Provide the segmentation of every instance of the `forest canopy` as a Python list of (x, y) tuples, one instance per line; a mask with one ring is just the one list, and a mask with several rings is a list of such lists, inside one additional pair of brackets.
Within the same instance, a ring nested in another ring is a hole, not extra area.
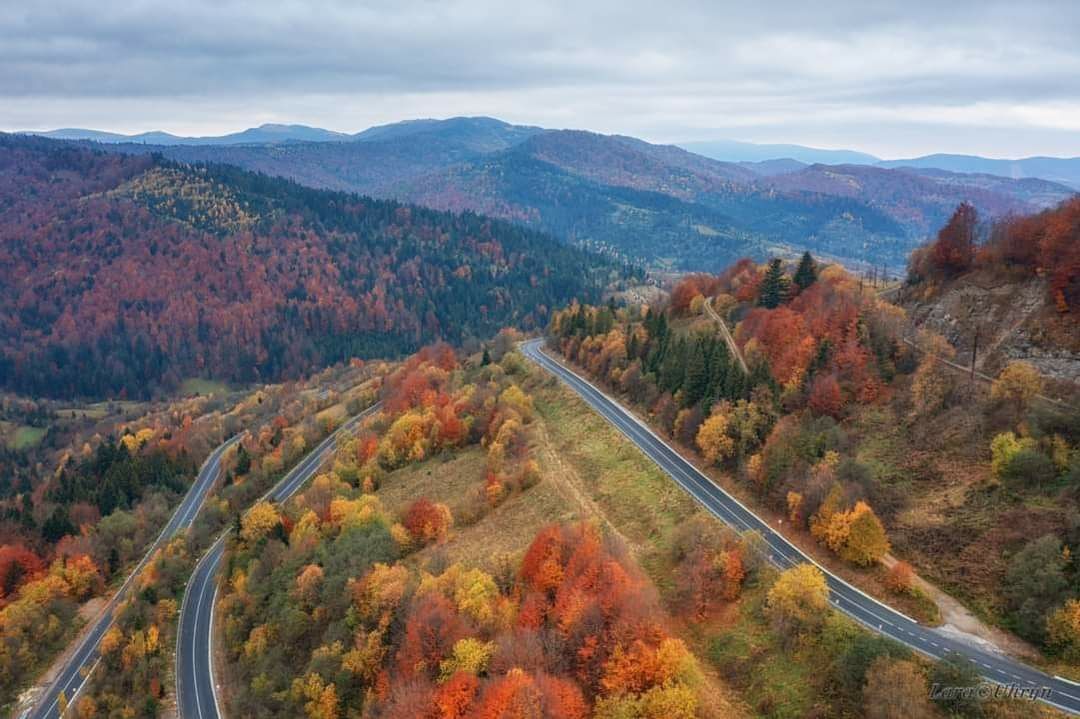
[(614, 265), (541, 234), (469, 213), (455, 215), (347, 194), (310, 189), (230, 167), (177, 165), (156, 156), (126, 157), (41, 139), (0, 136), (0, 272), (7, 279), (0, 287), (0, 386), (28, 394), (51, 396), (147, 396), (176, 386), (185, 376), (209, 376), (240, 382), (285, 379), (348, 358), (401, 355), (437, 338), (455, 342), (494, 334), (502, 326), (538, 327), (546, 324), (550, 307), (593, 298), (618, 270)]

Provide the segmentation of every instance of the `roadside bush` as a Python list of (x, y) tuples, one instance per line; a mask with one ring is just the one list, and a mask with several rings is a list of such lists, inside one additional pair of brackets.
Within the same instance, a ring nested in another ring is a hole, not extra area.
[(1042, 453), (1031, 449), (1022, 449), (1009, 459), (1002, 471), (1002, 479), (1007, 482), (1019, 486), (1043, 486), (1053, 481), (1056, 476), (1056, 469), (1051, 459)]

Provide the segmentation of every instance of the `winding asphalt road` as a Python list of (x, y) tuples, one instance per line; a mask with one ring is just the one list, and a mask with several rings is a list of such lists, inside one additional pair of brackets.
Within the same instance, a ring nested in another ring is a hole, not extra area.
[[(225, 531), (197, 563), (186, 590), (180, 612), (176, 656), (177, 702), (179, 714), (183, 719), (217, 719), (222, 716), (213, 671), (213, 616), (217, 593), (216, 575), (222, 558), (229, 531)], [(377, 403), (344, 424), (320, 443), (276, 485), (262, 497), (279, 503), (289, 498), (308, 482), (334, 453), (337, 438), (354, 430), (362, 420), (379, 410), (381, 403)]]
[(116, 609), (126, 594), (133, 580), (139, 574), (156, 551), (163, 546), (175, 535), (191, 526), (201, 507), (220, 474), (222, 454), (240, 439), (240, 434), (230, 439), (213, 451), (205, 461), (187, 493), (157, 538), (100, 614), (90, 629), (86, 631), (76, 648), (52, 682), (34, 706), (20, 715), (20, 719), (51, 719), (59, 716), (59, 698), (62, 691), (71, 706), (74, 702), (99, 659), (98, 649), (101, 639), (114, 622)]
[[(588, 404), (622, 433), (697, 501), (725, 523), (738, 531), (753, 530), (761, 535), (767, 547), (769, 560), (781, 570), (803, 563), (818, 564), (790, 542), (781, 534), (714, 483), (655, 434), (652, 430), (615, 400), (543, 351), (541, 339), (524, 342), (520, 347), (526, 357), (564, 382)], [(998, 685), (1021, 688), (1030, 692), (1045, 688), (1044, 702), (1071, 714), (1080, 714), (1080, 684), (1045, 674), (1006, 655), (989, 651), (920, 625), (905, 615), (879, 602), (818, 565), (825, 575), (834, 607), (873, 631), (889, 637), (929, 657), (939, 659), (950, 653), (962, 654), (972, 661), (987, 680)]]

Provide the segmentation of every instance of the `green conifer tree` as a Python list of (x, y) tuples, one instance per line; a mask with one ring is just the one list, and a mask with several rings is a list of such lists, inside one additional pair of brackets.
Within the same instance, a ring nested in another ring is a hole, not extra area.
[(808, 250), (802, 257), (793, 278), (793, 282), (800, 290), (804, 290), (814, 283), (817, 278), (817, 264)]
[(759, 306), (771, 309), (780, 305), (785, 299), (787, 287), (787, 281), (783, 273), (782, 261), (778, 258), (774, 258), (770, 262), (761, 284), (759, 299)]

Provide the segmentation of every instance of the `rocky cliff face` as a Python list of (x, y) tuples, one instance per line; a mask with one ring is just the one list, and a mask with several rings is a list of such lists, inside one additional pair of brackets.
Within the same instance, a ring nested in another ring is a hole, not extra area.
[(915, 327), (931, 329), (947, 338), (957, 350), (957, 363), (970, 366), (972, 346), (978, 334), (976, 369), (994, 377), (1010, 360), (1030, 361), (1046, 378), (1080, 384), (1080, 318), (1059, 313), (1047, 303), (1048, 294), (1045, 279), (1035, 278), (1006, 282), (977, 273), (971, 273), (926, 296), (927, 290), (918, 286), (904, 289), (899, 299)]

